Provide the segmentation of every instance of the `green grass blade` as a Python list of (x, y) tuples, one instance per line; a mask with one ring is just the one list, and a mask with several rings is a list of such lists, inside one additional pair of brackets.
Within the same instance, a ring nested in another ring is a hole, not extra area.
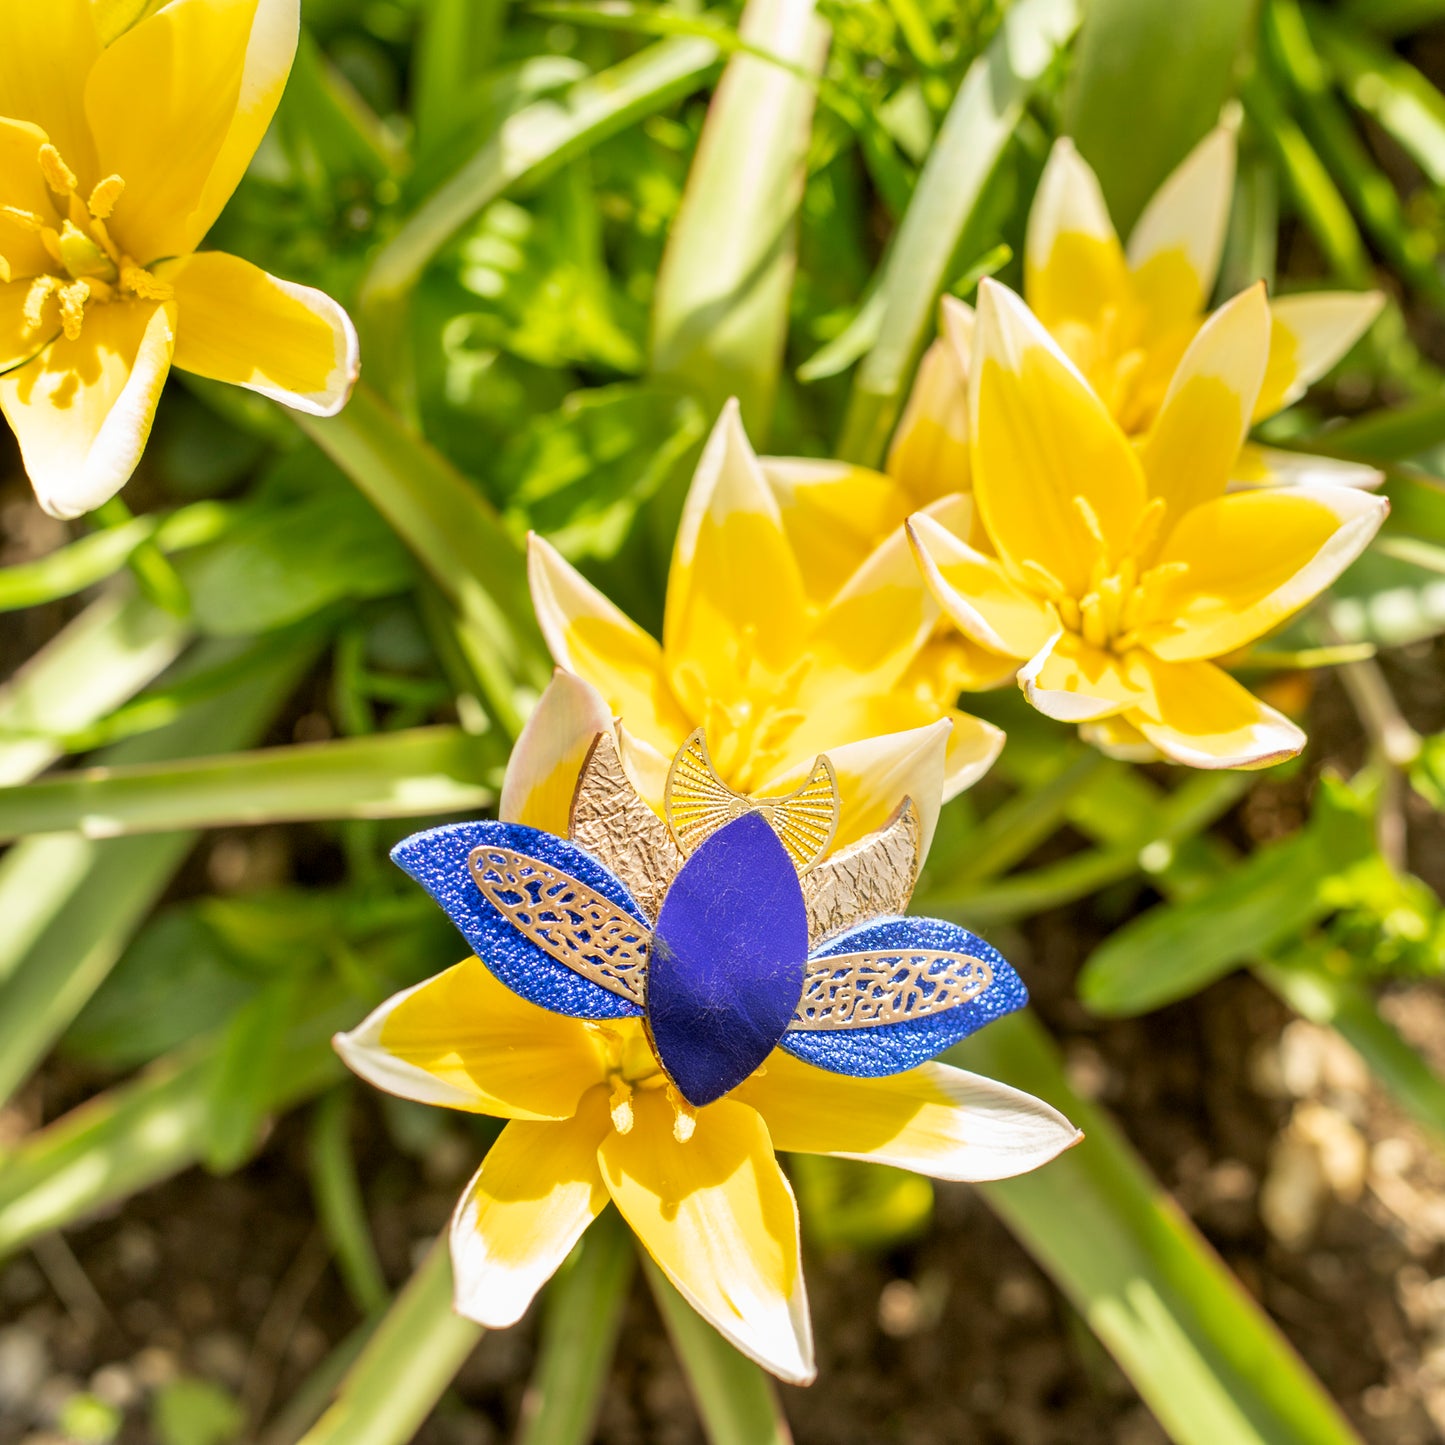
[(436, 1243), (382, 1320), (345, 1378), (335, 1402), (303, 1438), (302, 1445), (402, 1445), (412, 1439), (484, 1333), (481, 1327), (456, 1315), (451, 1308), (453, 1277), (445, 1236)]
[[(796, 259), (796, 212), (801, 199), (816, 87), (773, 62), (740, 53), (730, 60), (713, 98), (661, 266), (652, 308), (651, 369), (656, 376), (680, 382), (698, 393), (714, 413), (729, 396), (738, 396), (750, 434), (761, 447), (767, 431), (787, 333), (789, 300)], [(820, 73), (827, 51), (828, 31), (814, 14), (814, 0), (748, 0), (739, 28), (741, 39), (809, 72)]]
[[(210, 1124), (207, 1083), (214, 1062), (212, 1049), (200, 1048), (159, 1063), (138, 1078), (98, 1096), (26, 1138), (0, 1159), (0, 1258), (10, 1254), (44, 1234), (69, 1227), (197, 1163), (203, 1155)], [(280, 1066), (271, 1076), (270, 1109), (277, 1113), (339, 1081), (345, 1072), (330, 1045), (331, 1033), (356, 1021), (356, 1001), (350, 1000), (306, 1022), (287, 1037)]]
[(211, 827), (334, 818), (414, 817), (484, 808), (494, 797), (501, 761), (496, 735), (476, 737), (455, 726), (434, 726), (378, 735), (207, 757), (189, 761), (99, 768), (0, 791), (0, 840), (65, 830), (99, 839), (178, 828)]
[(1353, 287), (1369, 286), (1373, 275), (1370, 257), (1353, 217), (1332, 176), (1281, 99), (1275, 78), (1258, 64), (1242, 78), (1238, 91), (1254, 130), (1273, 154), (1292, 200), (1336, 276)]
[(645, 1272), (692, 1393), (709, 1445), (791, 1445), (792, 1437), (781, 1409), (773, 1382), (760, 1367), (739, 1353), (683, 1299), (649, 1256), (641, 1254)]
[(950, 269), (965, 226), (1034, 89), (1078, 24), (1077, 0), (1022, 0), (1010, 9), (989, 49), (970, 66), (932, 147), (895, 240), (881, 285), (884, 309), (876, 341), (859, 368), (838, 450), (843, 459), (875, 466), (882, 455), (915, 365), (933, 328), (935, 304), (951, 278)]
[(191, 634), (185, 623), (120, 587), (98, 599), (16, 672), (0, 691), (0, 784), (18, 784), (40, 773), (64, 752), (60, 739), (88, 727), (151, 682), (180, 655)]
[[(0, 1099), (6, 1098), (32, 1070), (110, 972), (132, 934), (157, 901), (196, 839), (190, 832), (165, 832), (150, 836), (100, 841), (57, 829), (18, 844), (0, 862), (0, 913), (8, 919), (0, 950)], [(247, 685), (197, 706), (171, 726), (117, 745), (105, 757), (122, 768), (170, 767), (213, 746), (240, 746), (258, 737), (314, 656), (314, 647), (301, 647), (289, 657), (274, 659), (266, 675), (249, 678)], [(214, 644), (201, 652), (197, 665), (233, 649), (227, 644)]]
[(517, 1445), (586, 1445), (594, 1438), (597, 1416), (608, 1379), (634, 1269), (636, 1252), (630, 1230), (615, 1209), (608, 1209), (589, 1227), (575, 1255), (549, 1286), (545, 1298), (545, 1313), (537, 1359), (524, 1403)]
[(949, 1053), (951, 1061), (1043, 1097), (1065, 1112), (1086, 1134), (1081, 1144), (1039, 1171), (1020, 1178), (979, 1186), (985, 1197), (1079, 1310), (1177, 1445), (1359, 1445), (1359, 1438), (1272, 1322), (1158, 1185), (1108, 1115), (1069, 1089), (1056, 1049), (1031, 1014), (1003, 1018)]
[(1315, 5), (1305, 10), (1309, 32), (1354, 104), (1390, 134), (1411, 156), (1435, 185), (1445, 185), (1445, 96), (1421, 72), (1371, 36)]
[(1098, 175), (1116, 225), (1126, 237), (1152, 194), (1193, 146), (1217, 122), (1221, 108), (1233, 91), (1235, 64), (1249, 36), (1254, 16), (1254, 0), (1176, 0), (1168, 5), (1152, 0), (1090, 0), (1081, 30), (1065, 103), (1064, 125)]
[(582, 151), (697, 89), (716, 64), (719, 51), (708, 39), (678, 36), (664, 41), (570, 87), (560, 97), (540, 100), (511, 115), (454, 175), (426, 199), (376, 257), (361, 289), (359, 314), (373, 375), (384, 392), (395, 397), (405, 369), (405, 313), (408, 299), (433, 256), (479, 211), (522, 181), (535, 181)]
[(1314, 45), (1297, 0), (1274, 0), (1265, 7), (1262, 30), (1273, 64), (1293, 90), (1305, 130), (1377, 246), (1412, 286), (1438, 305), (1445, 304), (1445, 285), (1436, 268), (1438, 249), (1432, 235), (1410, 222), (1394, 183), (1374, 161), (1334, 91), (1332, 73)]
[(525, 717), (528, 696), (543, 687), (550, 670), (545, 647), (533, 618), (522, 551), (488, 502), (441, 455), (409, 431), (377, 394), (363, 385), (340, 416), (324, 420), (297, 414), (298, 425), (342, 468), (418, 558), (458, 612), (461, 638), (494, 718), (510, 735), (518, 732)]
[(364, 1314), (380, 1313), (388, 1302), (389, 1292), (370, 1232), (362, 1192), (349, 1137), (352, 1093), (349, 1085), (332, 1091), (318, 1103), (313, 1114), (309, 1145), (312, 1184), (318, 1215), (332, 1248), (341, 1275), (354, 1302)]

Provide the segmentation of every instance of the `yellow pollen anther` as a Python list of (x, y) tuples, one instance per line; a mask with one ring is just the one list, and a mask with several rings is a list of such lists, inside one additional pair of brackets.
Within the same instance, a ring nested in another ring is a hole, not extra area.
[(29, 287), (23, 309), (23, 316), (27, 329), (31, 331), (39, 330), (43, 326), (44, 316), (44, 309), (51, 296), (60, 289), (60, 282), (53, 276), (46, 275), (35, 278)]
[(53, 145), (46, 143), (40, 149), (38, 159), (43, 176), (50, 189), (62, 197), (72, 195), (78, 183), (76, 175), (66, 164), (58, 151)]
[(80, 337), (83, 325), (85, 306), (91, 295), (91, 283), (83, 278), (59, 290), (63, 331), (67, 340), (74, 341)]
[(108, 219), (112, 213), (125, 188), (125, 182), (121, 176), (113, 174), (100, 181), (92, 191), (88, 203), (89, 212), (98, 220)]
[(1129, 551), (1136, 557), (1143, 556), (1154, 544), (1158, 537), (1167, 507), (1165, 500), (1160, 496), (1151, 499), (1140, 516)]
[(121, 270), (120, 279), (121, 285), (124, 290), (142, 299), (165, 302), (174, 299), (175, 293), (174, 288), (171, 284), (158, 279), (145, 269), (128, 263)]
[(619, 1077), (614, 1077), (609, 1106), (613, 1126), (619, 1134), (625, 1135), (631, 1132), (635, 1121), (634, 1111), (632, 1103), (633, 1091), (631, 1085)]
[(693, 1137), (696, 1127), (696, 1110), (680, 1094), (673, 1085), (668, 1084), (666, 1096), (674, 1111), (673, 1136), (678, 1143), (685, 1144)]

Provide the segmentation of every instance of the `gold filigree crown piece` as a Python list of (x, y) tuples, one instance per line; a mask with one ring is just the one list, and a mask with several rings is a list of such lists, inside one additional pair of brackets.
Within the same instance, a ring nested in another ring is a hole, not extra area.
[(736, 793), (719, 779), (708, 752), (704, 732), (700, 728), (690, 735), (673, 760), (665, 785), (664, 812), (674, 840), (684, 855), (690, 855), (704, 840), (725, 825), (749, 813), (759, 812), (775, 831), (801, 874), (825, 854), (836, 832), (840, 808), (838, 786), (833, 766), (825, 756), (819, 756), (807, 781), (793, 793), (780, 797), (764, 798)]

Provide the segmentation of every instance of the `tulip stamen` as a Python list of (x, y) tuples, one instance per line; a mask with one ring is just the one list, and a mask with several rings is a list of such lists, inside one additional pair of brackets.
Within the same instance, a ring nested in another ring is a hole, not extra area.
[(632, 1102), (633, 1096), (633, 1087), (628, 1082), (619, 1076), (613, 1076), (609, 1108), (613, 1126), (619, 1134), (625, 1135), (631, 1132), (635, 1122), (635, 1113)]
[(697, 1114), (695, 1108), (685, 1100), (673, 1085), (669, 1084), (666, 1091), (666, 1096), (674, 1111), (673, 1136), (678, 1143), (686, 1144), (695, 1134)]
[(92, 217), (98, 222), (109, 219), (126, 186), (122, 176), (112, 174), (101, 181), (93, 188), (87, 206)]
[(44, 319), (44, 309), (51, 296), (61, 290), (61, 284), (57, 278), (49, 275), (43, 275), (33, 279), (28, 290), (22, 313), (27, 329), (32, 332), (41, 329)]
[(74, 193), (78, 184), (77, 176), (65, 162), (56, 148), (48, 142), (39, 147), (39, 163), (42, 174), (49, 188), (59, 197), (66, 198)]

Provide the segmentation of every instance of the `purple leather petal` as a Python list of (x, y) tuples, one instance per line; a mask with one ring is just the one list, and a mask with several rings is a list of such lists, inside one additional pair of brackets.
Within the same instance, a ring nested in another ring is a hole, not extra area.
[(647, 994), (647, 1019), (655, 1050), (671, 1080), (690, 1104), (699, 1107), (726, 1095), (762, 1064), (788, 1027), (801, 996), (808, 946), (808, 915), (794, 865), (779, 838), (761, 814), (750, 813), (722, 827), (697, 848), (679, 872), (661, 906), (654, 935)]

